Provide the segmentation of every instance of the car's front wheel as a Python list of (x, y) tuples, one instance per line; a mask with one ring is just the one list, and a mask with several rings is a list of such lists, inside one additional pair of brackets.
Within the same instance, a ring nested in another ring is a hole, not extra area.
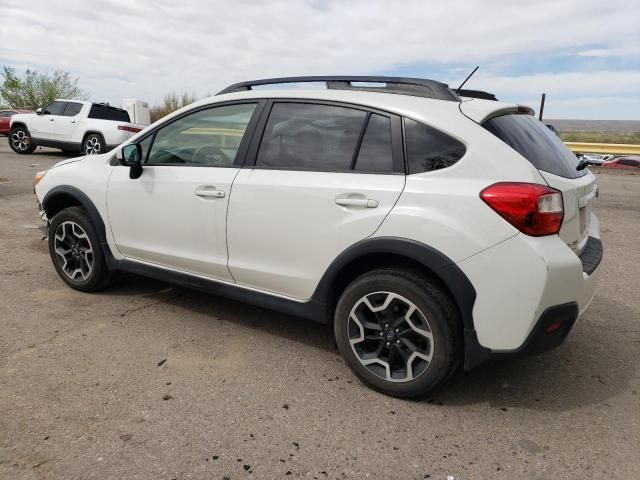
[(92, 155), (101, 154), (106, 151), (106, 147), (105, 142), (102, 136), (98, 134), (88, 134), (84, 140), (83, 144), (82, 151), (84, 155)]
[(103, 250), (99, 243), (95, 228), (83, 208), (79, 207), (70, 207), (59, 212), (52, 219), (49, 225), (48, 238), (50, 255), (57, 273), (68, 285), (77, 290), (88, 292), (97, 291), (109, 285), (114, 277), (114, 273), (108, 269)]
[(13, 151), (19, 154), (30, 154), (35, 150), (37, 146), (31, 141), (31, 137), (29, 132), (26, 127), (19, 126), (12, 129), (9, 134), (9, 145)]
[(345, 290), (337, 303), (334, 320), (335, 337), (339, 350), (357, 376), (370, 387), (387, 394), (399, 397), (415, 397), (424, 395), (450, 377), (462, 361), (462, 329), (458, 310), (450, 298), (436, 282), (416, 272), (400, 269), (382, 269), (370, 272), (354, 280)]

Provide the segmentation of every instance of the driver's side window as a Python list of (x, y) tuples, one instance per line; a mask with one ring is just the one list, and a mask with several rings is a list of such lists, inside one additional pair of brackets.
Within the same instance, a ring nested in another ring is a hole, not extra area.
[[(193, 113), (178, 119), (157, 130), (153, 136), (153, 140), (149, 137), (141, 142), (143, 156), (147, 165), (178, 165), (232, 167), (242, 139), (256, 107), (257, 103), (248, 103), (222, 106), (210, 108)], [(146, 155), (148, 141), (152, 141), (151, 147)]]

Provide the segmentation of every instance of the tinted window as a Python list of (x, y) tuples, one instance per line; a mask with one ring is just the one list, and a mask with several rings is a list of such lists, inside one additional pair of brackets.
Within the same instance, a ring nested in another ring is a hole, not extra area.
[(347, 171), (351, 169), (351, 165), (366, 115), (363, 111), (342, 107), (313, 104), (285, 103), (274, 103), (264, 132), (255, 166), (278, 168), (288, 168), (318, 171)]
[(124, 110), (104, 105), (96, 104), (92, 104), (88, 117), (89, 118), (126, 122), (130, 122), (130, 118), (128, 113)]
[(64, 112), (64, 116), (69, 116), (69, 117), (77, 115), (81, 110), (83, 106), (83, 104), (75, 102), (68, 102)]
[(1, 111), (0, 114), (0, 118), (9, 117), (16, 113), (12, 111)]
[(162, 165), (172, 164), (176, 165), (185, 164), (204, 166), (232, 167), (245, 131), (256, 107), (255, 103), (245, 104), (221, 106), (196, 112), (181, 118), (157, 130), (147, 160), (148, 164)]
[(561, 140), (542, 123), (531, 115), (517, 114), (509, 114), (493, 118), (484, 123), (485, 128), (519, 153), (538, 169), (550, 173), (567, 178), (576, 178), (587, 174), (587, 170), (576, 171), (578, 160), (574, 154), (565, 146)]
[(66, 102), (55, 101), (53, 102), (42, 109), (43, 114), (59, 115), (63, 115), (66, 106)]
[(391, 123), (390, 118), (376, 114), (371, 114), (367, 127), (357, 158), (355, 166), (355, 170), (363, 172), (377, 172), (382, 173), (394, 171), (393, 166), (393, 162), (391, 136)]
[(407, 158), (409, 170), (409, 174), (412, 174), (436, 170), (448, 167), (456, 163), (465, 154), (466, 150), (464, 144), (446, 134), (424, 124), (409, 119), (405, 119), (405, 135)]

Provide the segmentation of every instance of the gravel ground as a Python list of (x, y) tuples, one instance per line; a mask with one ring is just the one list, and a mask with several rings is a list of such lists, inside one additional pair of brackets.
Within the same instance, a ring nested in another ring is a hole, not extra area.
[(588, 314), (577, 324), (564, 346), (543, 356), (487, 364), (471, 372), (459, 373), (449, 384), (423, 401), (402, 401), (378, 394), (360, 384), (334, 350), (327, 327), (131, 275), (121, 275), (115, 287), (98, 294), (83, 294), (66, 287), (53, 270), (39, 224), (31, 182), (34, 173), (66, 157), (49, 149), (28, 156), (13, 155), (2, 139), (0, 151), (0, 478), (5, 479), (206, 479), (287, 478), (480, 479), (637, 479), (640, 471), (640, 377), (640, 295), (640, 175), (616, 174), (598, 176), (602, 195), (595, 205), (602, 224), (605, 257), (601, 284)]

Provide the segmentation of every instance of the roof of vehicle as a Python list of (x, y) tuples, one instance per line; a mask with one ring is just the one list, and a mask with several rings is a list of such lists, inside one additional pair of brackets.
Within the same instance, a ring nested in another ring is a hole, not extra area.
[[(431, 80), (399, 77), (288, 77), (241, 82), (227, 87), (215, 96), (203, 100), (195, 104), (206, 104), (222, 101), (249, 98), (287, 98), (312, 99), (350, 103), (388, 111), (419, 120), (425, 118), (425, 102), (428, 102), (429, 116), (433, 123), (437, 123), (437, 115), (454, 112), (457, 116), (460, 110), (468, 117), (479, 123), (492, 116), (517, 111), (518, 105), (496, 101), (493, 95), (482, 92), (483, 96), (490, 96), (491, 100), (475, 98), (461, 98), (445, 84)], [(253, 88), (257, 86), (287, 84), (311, 83), (326, 83), (327, 88)], [(363, 86), (362, 83), (384, 84), (381, 86)], [(476, 92), (467, 90), (463, 92)]]

